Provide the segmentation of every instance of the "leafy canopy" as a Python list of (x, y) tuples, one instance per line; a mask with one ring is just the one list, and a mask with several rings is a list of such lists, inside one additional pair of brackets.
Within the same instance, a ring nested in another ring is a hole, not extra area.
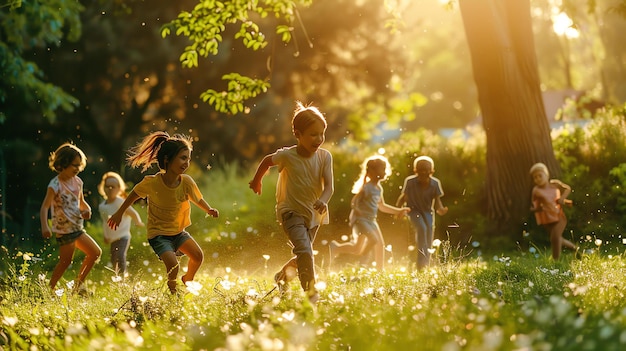
[[(173, 33), (187, 37), (191, 41), (191, 45), (187, 46), (179, 58), (183, 67), (189, 68), (198, 67), (198, 57), (218, 56), (220, 47), (223, 43), (223, 34), (229, 26), (239, 25), (239, 29), (233, 38), (240, 40), (247, 49), (260, 50), (268, 45), (267, 39), (253, 18), (265, 18), (271, 14), (285, 23), (275, 25), (275, 32), (285, 44), (291, 40), (293, 28), (291, 24), (298, 15), (296, 5), (309, 6), (313, 0), (292, 1), (288, 0), (257, 0), (253, 1), (241, 0), (229, 1), (201, 0), (191, 12), (184, 11), (175, 19), (162, 27), (161, 34), (164, 38)], [(245, 101), (267, 91), (270, 86), (269, 80), (249, 77), (236, 73), (230, 73), (222, 76), (227, 86), (226, 90), (220, 91), (209, 89), (201, 94), (203, 101), (207, 102), (220, 112), (234, 114), (245, 111)]]
[(75, 41), (80, 37), (81, 29), (80, 13), (84, 8), (78, 1), (64, 0), (49, 0), (30, 1), (15, 0), (0, 6), (0, 35), (3, 39), (0, 43), (0, 98), (0, 123), (5, 122), (10, 115), (20, 113), (20, 103), (39, 111), (50, 120), (54, 120), (56, 116), (56, 111), (60, 108), (71, 113), (79, 101), (57, 86), (46, 82), (46, 78), (42, 70), (34, 62), (27, 59), (25, 53), (32, 50), (43, 49), (47, 48), (51, 45), (60, 46), (63, 39)]

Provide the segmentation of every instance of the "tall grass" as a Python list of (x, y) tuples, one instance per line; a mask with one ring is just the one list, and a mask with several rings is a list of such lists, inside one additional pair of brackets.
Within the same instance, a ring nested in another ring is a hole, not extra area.
[(461, 258), (458, 250), (447, 256), (438, 251), (440, 263), (426, 270), (416, 272), (399, 263), (388, 265), (388, 270), (381, 272), (351, 265), (340, 266), (334, 271), (320, 270), (318, 285), (322, 298), (316, 306), (311, 306), (294, 281), (283, 297), (273, 290), (272, 274), (253, 274), (231, 269), (224, 270), (218, 275), (204, 274), (182, 295), (169, 295), (162, 272), (141, 271), (125, 281), (115, 281), (101, 271), (94, 272), (88, 284), (95, 293), (86, 297), (68, 294), (69, 289), (62, 286), (55, 292), (49, 291), (39, 265), (26, 254), (15, 257), (12, 271), (3, 276), (0, 297), (0, 346), (7, 349), (72, 350), (382, 350), (621, 350), (626, 342), (625, 260), (623, 255), (604, 256), (595, 251), (578, 260), (569, 254), (556, 263), (546, 254), (515, 253), (511, 256)]

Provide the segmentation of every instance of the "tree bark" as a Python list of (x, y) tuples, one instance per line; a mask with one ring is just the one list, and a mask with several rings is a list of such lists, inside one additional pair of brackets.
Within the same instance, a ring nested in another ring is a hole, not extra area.
[(532, 186), (529, 169), (536, 162), (544, 162), (553, 174), (558, 176), (560, 171), (553, 152), (550, 130), (543, 103), (531, 24), (529, 0), (460, 0), (460, 7), (471, 55), (474, 77), (478, 92), (480, 108), (487, 139), (487, 212), (490, 223), (488, 230), (489, 237), (504, 236), (519, 239), (524, 223), (529, 219), (530, 197)]

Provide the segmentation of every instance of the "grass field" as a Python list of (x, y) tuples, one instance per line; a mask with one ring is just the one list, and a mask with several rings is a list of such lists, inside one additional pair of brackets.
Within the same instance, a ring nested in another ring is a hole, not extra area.
[(160, 266), (143, 270), (121, 281), (105, 269), (95, 270), (89, 277), (90, 296), (71, 295), (67, 280), (54, 292), (50, 291), (36, 259), (21, 252), (3, 275), (0, 296), (0, 349), (13, 350), (447, 350), (623, 350), (626, 346), (625, 258), (621, 255), (602, 255), (597, 251), (589, 251), (579, 260), (569, 253), (556, 263), (544, 254), (518, 253), (490, 258), (465, 256), (447, 249), (444, 242), (438, 255), (440, 264), (419, 272), (411, 271), (402, 260), (387, 266), (385, 273), (348, 264), (340, 265), (333, 271), (318, 269), (321, 300), (313, 307), (303, 295), (296, 280), (284, 296), (273, 290), (272, 272), (260, 271), (254, 275), (225, 267), (204, 268), (196, 283), (178, 296), (168, 294)]

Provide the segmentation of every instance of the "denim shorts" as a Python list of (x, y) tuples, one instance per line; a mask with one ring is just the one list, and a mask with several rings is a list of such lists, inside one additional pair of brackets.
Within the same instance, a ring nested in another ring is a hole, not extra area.
[(56, 237), (56, 240), (59, 245), (62, 246), (75, 242), (82, 234), (86, 234), (85, 230), (80, 230), (78, 231), (66, 234), (62, 234), (61, 236)]
[(192, 237), (187, 231), (182, 231), (181, 233), (174, 235), (170, 236), (166, 235), (159, 235), (155, 237), (148, 240), (150, 245), (153, 249), (156, 254), (160, 257), (164, 253), (168, 251), (176, 252), (181, 245), (186, 241)]

